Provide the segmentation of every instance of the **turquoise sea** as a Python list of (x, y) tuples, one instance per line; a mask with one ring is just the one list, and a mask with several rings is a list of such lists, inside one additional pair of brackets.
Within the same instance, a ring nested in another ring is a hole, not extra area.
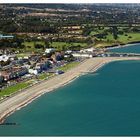
[(117, 52), (128, 53), (140, 53), (140, 43), (136, 44), (125, 45), (128, 47), (118, 48), (110, 49), (109, 51), (113, 52)]
[(119, 61), (117, 62), (113, 62), (106, 65), (93, 74), (84, 75), (78, 78), (70, 84), (56, 90), (47, 94), (45, 94), (34, 101), (27, 106), (17, 111), (6, 119), (5, 123), (17, 123), (17, 125), (0, 125), (0, 136), (140, 136), (140, 61)]

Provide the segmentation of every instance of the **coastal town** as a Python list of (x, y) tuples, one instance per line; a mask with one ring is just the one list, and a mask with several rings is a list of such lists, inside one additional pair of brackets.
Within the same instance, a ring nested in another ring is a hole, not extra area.
[[(9, 97), (14, 94), (18, 92), (34, 85), (57, 75), (62, 74), (71, 68), (72, 68), (83, 62), (85, 60), (89, 58), (98, 57), (129, 57), (140, 56), (139, 54), (118, 53), (113, 53), (109, 52), (105, 49), (96, 49), (95, 47), (91, 47), (86, 49), (82, 49), (78, 51), (69, 50), (63, 51), (59, 51), (54, 48), (47, 48), (47, 46), (46, 45), (44, 52), (40, 53), (41, 54), (36, 53), (32, 54), (28, 54), (28, 56), (20, 55), (19, 51), (15, 52), (11, 52), (10, 49), (1, 49), (0, 58), (0, 99), (2, 100)], [(5, 35), (0, 35), (1, 36), (1, 40), (4, 39), (13, 39), (14, 37), (15, 36)]]
[(134, 52), (120, 52), (110, 51), (116, 48), (126, 48), (128, 44), (131, 46), (140, 43), (140, 18), (139, 8), (140, 4), (129, 5), (129, 4), (124, 5), (120, 4), (116, 5), (112, 4), (102, 4), (104, 5), (96, 4), (91, 5), (85, 4), (61, 4), (56, 6), (53, 4), (1, 4), (0, 7), (0, 78), (0, 125), (4, 122), (6, 117), (30, 103), (37, 98), (44, 94), (66, 85), (82, 75), (88, 74), (99, 75), (95, 72), (103, 66), (111, 62), (122, 61), (140, 61), (140, 53)]
[[(8, 97), (15, 92), (28, 87), (30, 85), (36, 84), (37, 83), (43, 80), (45, 80), (55, 75), (62, 74), (67, 70), (72, 67), (77, 65), (81, 62), (88, 58), (90, 58), (98, 56), (105, 56), (103, 50), (97, 50), (93, 48), (86, 49), (82, 49), (79, 51), (74, 51), (70, 50), (64, 51), (57, 51), (56, 49), (52, 48), (47, 48), (47, 45), (46, 48), (41, 54), (30, 54), (27, 56), (21, 56), (20, 57), (19, 52), (10, 52), (10, 50), (6, 49), (1, 49), (0, 60), (1, 67), (0, 70), (0, 84), (1, 92), (0, 90), (1, 99)], [(4, 39), (15, 38), (12, 36), (5, 36), (1, 35), (1, 39), (6, 38)]]
[[(53, 4), (42, 6), (44, 5), (35, 5), (34, 9), (31, 4), (27, 5), (8, 5), (2, 4), (0, 7), (1, 18), (0, 27), (0, 96), (0, 100), (5, 99), (25, 89), (43, 81), (64, 73), (68, 70), (78, 65), (84, 61), (89, 58), (104, 57), (139, 57), (139, 54), (121, 53), (110, 52), (109, 49), (113, 47), (123, 47), (129, 43), (135, 43), (139, 42), (140, 38), (139, 33), (139, 20), (137, 11), (140, 5), (133, 5), (135, 9), (130, 6), (124, 5), (123, 6), (119, 5), (115, 8), (115, 12), (110, 12), (114, 10), (114, 5), (103, 5), (102, 8), (97, 4), (92, 6), (90, 5), (59, 5), (59, 8), (55, 8)], [(126, 13), (132, 11), (133, 19), (131, 23), (126, 17)], [(102, 16), (106, 17), (110, 17), (110, 14), (114, 16), (105, 20)], [(116, 19), (120, 22), (115, 23)], [(80, 15), (81, 12), (84, 15)], [(94, 6), (94, 10), (92, 9)]]

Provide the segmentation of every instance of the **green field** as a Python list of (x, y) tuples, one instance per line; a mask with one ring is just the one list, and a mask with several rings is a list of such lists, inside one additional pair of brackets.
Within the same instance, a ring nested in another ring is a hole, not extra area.
[[(8, 96), (14, 93), (27, 87), (33, 83), (36, 82), (37, 79), (33, 79), (35, 78), (32, 79), (25, 82), (21, 82), (16, 84), (17, 85), (10, 86), (6, 88), (5, 89), (0, 91), (0, 98), (6, 96)], [(43, 73), (39, 75), (38, 78), (40, 80), (44, 80), (48, 77), (49, 79), (52, 75), (52, 73)]]
[(44, 79), (48, 78), (54, 74), (50, 73), (41, 73), (38, 77), (39, 80), (46, 80)]
[(36, 45), (34, 44), (40, 44), (44, 46), (46, 44), (42, 41), (33, 41), (29, 42), (24, 42), (23, 45), (33, 47)]
[(75, 46), (81, 46), (81, 48), (87, 47), (87, 44), (85, 43), (74, 43), (60, 42), (53, 42), (49, 45), (52, 45), (50, 46), (59, 50), (64, 50), (62, 49), (66, 50), (71, 48)]
[(79, 62), (73, 62), (69, 63), (57, 69), (60, 70), (61, 70), (65, 72), (70, 69), (78, 65), (79, 64), (81, 63)]
[(25, 82), (20, 82), (22, 83), (19, 83), (15, 85), (8, 87), (3, 90), (0, 91), (0, 97), (5, 96), (9, 96), (7, 95), (13, 94), (13, 93), (18, 91), (29, 86), (29, 83)]
[(18, 57), (26, 57), (31, 55), (28, 53), (20, 53), (15, 55)]
[(21, 43), (25, 46), (24, 51), (31, 52), (31, 51), (38, 52), (42, 52), (43, 47), (42, 49), (35, 49), (35, 44), (39, 44), (44, 46), (45, 44), (45, 42), (41, 41), (33, 41), (29, 42), (25, 41), (26, 42)]
[(92, 31), (91, 31), (89, 35), (91, 36), (94, 35), (102, 33), (104, 33), (107, 29), (108, 31), (109, 27), (103, 27), (105, 28), (98, 29), (96, 28)]
[[(51, 44), (50, 42), (50, 47), (56, 48), (58, 50), (66, 50), (70, 48), (70, 47), (74, 47), (79, 46), (82, 48), (87, 47), (87, 43), (80, 43), (76, 42), (78, 43), (71, 42), (73, 43), (61, 42), (52, 42)], [(26, 49), (25, 47), (25, 51), (37, 51), (35, 50), (40, 51), (42, 51), (42, 49), (35, 49), (35, 44), (40, 44), (44, 46), (45, 46), (45, 43), (43, 41), (39, 41), (33, 42), (34, 41), (30, 42), (24, 42), (23, 45), (25, 45)]]
[[(112, 33), (110, 32), (112, 32), (112, 28), (110, 27), (102, 27), (98, 28), (96, 26), (93, 30), (93, 31), (90, 32), (90, 36), (91, 36), (95, 39), (96, 39), (94, 43), (94, 46), (97, 47), (102, 47), (120, 44), (126, 44), (130, 42), (140, 41), (140, 33), (136, 32), (135, 33), (132, 29), (134, 28), (126, 27), (117, 27), (118, 31), (118, 38), (115, 40)], [(103, 38), (99, 38), (94, 35), (98, 35), (96, 34), (102, 34), (104, 35), (104, 37)], [(106, 35), (103, 34), (107, 34), (108, 35)]]
[(129, 33), (125, 33), (122, 35), (118, 35), (118, 38), (116, 40), (114, 39), (112, 34), (108, 34), (105, 39), (101, 39), (96, 42), (95, 47), (99, 47), (110, 46), (116, 44), (122, 44), (120, 43), (126, 44), (130, 42), (140, 41), (140, 33), (131, 32)]

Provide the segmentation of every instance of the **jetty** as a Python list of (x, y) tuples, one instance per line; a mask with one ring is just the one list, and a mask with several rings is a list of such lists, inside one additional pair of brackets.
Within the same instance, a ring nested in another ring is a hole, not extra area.
[(140, 57), (93, 57), (95, 58), (90, 58), (85, 60), (77, 66), (71, 69), (64, 73), (65, 74), (55, 76), (48, 80), (46, 80), (25, 90), (22, 90), (18, 93), (12, 96), (7, 98), (7, 99), (0, 103), (0, 123), (2, 123), (6, 117), (15, 111), (25, 106), (43, 94), (47, 93), (53, 90), (63, 86), (69, 83), (84, 73), (93, 72), (97, 71), (100, 68), (104, 65), (110, 62), (117, 61), (132, 60), (136, 60), (140, 61)]

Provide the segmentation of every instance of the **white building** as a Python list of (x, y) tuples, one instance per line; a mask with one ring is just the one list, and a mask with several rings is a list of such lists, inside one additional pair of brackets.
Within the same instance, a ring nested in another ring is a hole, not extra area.
[(10, 60), (14, 60), (15, 55), (4, 55), (6, 54), (0, 56), (0, 61), (4, 61), (5, 62), (9, 60), (10, 58)]
[(0, 61), (2, 61), (6, 62), (9, 58), (9, 56), (5, 55), (1, 55), (0, 57)]
[(79, 51), (82, 53), (90, 52), (91, 53), (95, 51), (96, 49), (92, 47), (93, 48), (83, 49)]
[(38, 71), (33, 69), (30, 69), (27, 71), (31, 74), (37, 75), (38, 73)]
[(91, 54), (83, 53), (73, 53), (72, 55), (75, 57), (81, 57), (88, 58), (92, 58), (92, 55)]
[(47, 48), (45, 51), (45, 53), (48, 53), (55, 52), (55, 49), (53, 48)]
[(65, 51), (66, 54), (71, 54), (73, 52), (70, 50)]

